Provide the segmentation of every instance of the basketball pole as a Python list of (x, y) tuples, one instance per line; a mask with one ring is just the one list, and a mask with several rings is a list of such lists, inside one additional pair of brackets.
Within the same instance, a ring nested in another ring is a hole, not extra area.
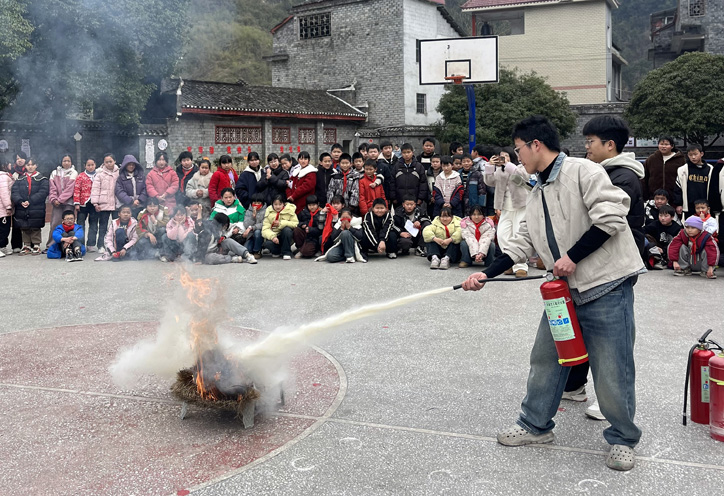
[(471, 153), (476, 144), (476, 103), (474, 90), (474, 86), (471, 84), (463, 84), (462, 81), (467, 77), (463, 75), (454, 75), (445, 77), (445, 79), (450, 80), (456, 85), (463, 85), (465, 88), (468, 106), (469, 128), (469, 149), (468, 153)]

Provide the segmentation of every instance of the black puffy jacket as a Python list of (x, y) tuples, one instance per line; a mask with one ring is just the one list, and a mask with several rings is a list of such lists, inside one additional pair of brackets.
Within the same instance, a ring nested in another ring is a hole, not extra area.
[(612, 184), (622, 189), (630, 198), (631, 202), (629, 212), (626, 217), (635, 241), (640, 253), (643, 253), (645, 233), (644, 229), (645, 219), (645, 210), (641, 182), (638, 176), (630, 169), (626, 167), (618, 167), (611, 165), (605, 168), (612, 183)]
[[(49, 193), (49, 179), (38, 173), (31, 180), (32, 186), (29, 188), (28, 180), (26, 176), (22, 176), (13, 184), (11, 192), (11, 198), (15, 209), (14, 218), (15, 225), (22, 229), (37, 228), (43, 228), (45, 224), (46, 210), (46, 203)], [(23, 207), (21, 203), (29, 201), (28, 207)]]
[(392, 198), (397, 204), (401, 204), (405, 196), (409, 195), (426, 204), (428, 197), (428, 188), (426, 171), (422, 165), (413, 157), (412, 161), (408, 166), (401, 157), (391, 171), (390, 186)]

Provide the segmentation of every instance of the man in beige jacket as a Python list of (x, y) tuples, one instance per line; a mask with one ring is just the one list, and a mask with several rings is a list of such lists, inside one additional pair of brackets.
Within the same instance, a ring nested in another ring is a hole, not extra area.
[[(557, 130), (544, 116), (532, 116), (518, 123), (513, 132), (516, 151), (527, 172), (537, 175), (537, 184), (528, 197), (525, 216), (518, 232), (510, 241), (500, 257), (484, 272), (472, 274), (463, 284), (464, 290), (480, 290), (484, 284), (481, 280), (498, 275), (537, 252), (554, 276), (567, 277), (587, 351), (601, 411), (611, 424), (602, 434), (612, 447), (606, 461), (608, 467), (618, 470), (631, 470), (634, 465), (634, 449), (642, 433), (634, 423), (635, 407), (635, 370), (633, 356), (635, 329), (633, 309), (633, 281), (645, 269), (626, 219), (630, 201), (627, 194), (613, 185), (603, 167), (588, 160), (568, 157), (561, 152)], [(530, 360), (531, 365), (526, 394), (521, 406), (522, 411), (516, 424), (498, 434), (498, 442), (510, 446), (552, 442), (555, 416), (570, 369), (560, 365), (545, 312), (539, 325)]]

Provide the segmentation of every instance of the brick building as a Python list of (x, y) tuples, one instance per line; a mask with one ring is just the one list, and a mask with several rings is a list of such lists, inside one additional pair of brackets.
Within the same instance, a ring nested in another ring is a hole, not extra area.
[(358, 141), (386, 138), (396, 142), (409, 141), (418, 148), (422, 138), (431, 132), (430, 126), (441, 118), (436, 108), (444, 90), (442, 86), (420, 86), (419, 78), (417, 39), (461, 37), (464, 33), (444, 7), (444, 0), (319, 0), (304, 3), (293, 7), (289, 16), (273, 28), (273, 54), (265, 58), (272, 64), (272, 86), (327, 90), (368, 114), (367, 122), (358, 131)]
[(616, 0), (469, 0), (462, 7), (463, 11), (471, 14), (473, 34), (494, 34), (499, 36), (499, 65), (519, 69), (524, 72), (534, 71), (545, 78), (554, 89), (565, 92), (571, 104), (589, 104), (621, 101), (621, 67), (626, 63), (614, 45), (612, 39), (612, 9), (619, 8)]

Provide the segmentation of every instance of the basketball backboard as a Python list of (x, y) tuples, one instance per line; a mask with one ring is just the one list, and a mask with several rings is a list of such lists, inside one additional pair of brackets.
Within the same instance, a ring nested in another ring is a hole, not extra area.
[(498, 64), (498, 36), (479, 36), (475, 37), (419, 40), (419, 51), (420, 55), (419, 72), (420, 85), (452, 84), (452, 76), (464, 76), (463, 83), (468, 84), (497, 82), (499, 77)]

